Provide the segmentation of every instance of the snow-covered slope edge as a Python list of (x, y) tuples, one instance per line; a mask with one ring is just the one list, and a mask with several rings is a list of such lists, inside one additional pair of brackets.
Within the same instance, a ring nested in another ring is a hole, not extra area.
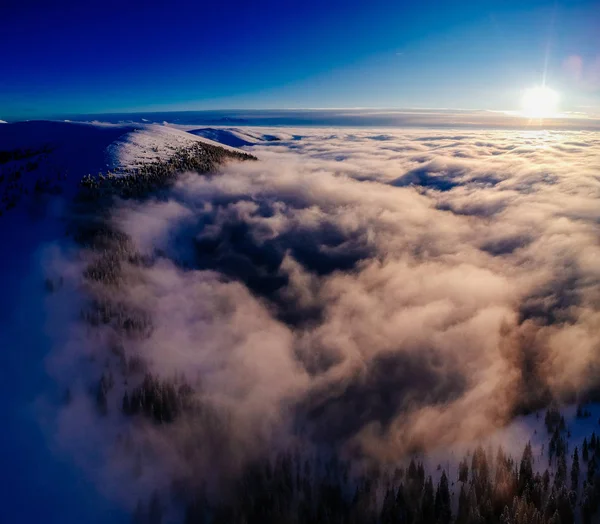
[(192, 149), (205, 150), (204, 145), (216, 147), (229, 153), (241, 153), (241, 151), (180, 130), (159, 125), (134, 124), (130, 125), (45, 121), (27, 121), (0, 126), (0, 213), (5, 214), (29, 197), (47, 194), (73, 196), (83, 176), (109, 172), (124, 173), (135, 170), (148, 163), (165, 162), (179, 152)]
[(125, 168), (135, 168), (148, 162), (165, 161), (171, 157), (179, 150), (192, 147), (197, 144), (205, 144), (218, 147), (231, 152), (241, 152), (239, 149), (171, 127), (159, 125), (148, 124), (135, 127), (115, 141), (107, 148), (108, 164), (109, 169), (114, 170)]
[(234, 128), (227, 128), (213, 127), (189, 129), (185, 126), (183, 126), (190, 134), (212, 140), (221, 144), (236, 147), (242, 147), (260, 145), (278, 142), (282, 140), (290, 140), (294, 137), (288, 133), (283, 133), (279, 131), (278, 134), (265, 134), (254, 130)]

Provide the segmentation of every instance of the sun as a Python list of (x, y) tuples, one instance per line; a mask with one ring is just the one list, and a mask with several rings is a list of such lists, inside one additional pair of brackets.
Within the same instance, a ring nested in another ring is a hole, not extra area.
[(529, 118), (550, 118), (556, 116), (558, 109), (559, 95), (556, 91), (545, 86), (538, 86), (525, 90), (522, 99), (522, 115)]

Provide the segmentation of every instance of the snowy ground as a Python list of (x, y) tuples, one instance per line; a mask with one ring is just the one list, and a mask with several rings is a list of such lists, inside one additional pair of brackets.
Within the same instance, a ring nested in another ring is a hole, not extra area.
[(217, 127), (199, 128), (191, 126), (181, 126), (181, 128), (186, 130), (193, 135), (203, 137), (225, 145), (233, 146), (238, 148), (246, 146), (262, 145), (266, 143), (276, 143), (282, 140), (292, 140), (294, 136), (279, 129), (266, 133), (256, 129), (226, 128)]
[(135, 167), (148, 162), (161, 161), (167, 160), (171, 156), (179, 149), (186, 148), (200, 142), (223, 147), (230, 150), (236, 150), (228, 144), (218, 143), (208, 137), (196, 136), (183, 130), (172, 127), (156, 125), (147, 125), (145, 126), (137, 127), (126, 133), (107, 148), (108, 161), (107, 166), (110, 170), (118, 170), (124, 167)]

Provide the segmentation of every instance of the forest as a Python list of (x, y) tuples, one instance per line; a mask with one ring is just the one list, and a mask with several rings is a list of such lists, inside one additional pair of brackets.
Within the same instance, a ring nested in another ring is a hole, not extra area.
[[(600, 497), (600, 438), (593, 432), (583, 440), (582, 449), (569, 449), (569, 431), (557, 407), (546, 410), (545, 423), (550, 444), (535, 457), (530, 442), (526, 444), (519, 459), (515, 459), (500, 446), (496, 448), (479, 446), (465, 456), (450, 475), (440, 466), (434, 471), (427, 471), (419, 459), (411, 458), (407, 466), (375, 465), (358, 474), (350, 461), (341, 460), (335, 455), (306, 457), (300, 451), (290, 452), (249, 465), (221, 503), (211, 503), (201, 490), (186, 501), (185, 524), (214, 523), (257, 523), (451, 524), (479, 524), (488, 523), (511, 524), (564, 524), (597, 522)], [(158, 523), (162, 521), (161, 501), (155, 493), (146, 506), (139, 502), (134, 517), (134, 523)], [(140, 402), (141, 409), (165, 395), (159, 384), (148, 379), (144, 381), (144, 390), (136, 392), (136, 402)], [(156, 418), (157, 411), (153, 407), (144, 412), (127, 410), (128, 415), (140, 413)], [(173, 407), (158, 409), (170, 412), (178, 404), (173, 393)]]

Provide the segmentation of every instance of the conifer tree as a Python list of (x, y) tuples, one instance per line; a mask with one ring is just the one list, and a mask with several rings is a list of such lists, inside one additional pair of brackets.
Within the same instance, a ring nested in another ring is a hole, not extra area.
[(564, 485), (567, 479), (567, 469), (566, 460), (564, 454), (561, 454), (557, 459), (556, 471), (554, 481), (554, 485), (557, 489)]
[(596, 475), (596, 460), (594, 456), (592, 456), (592, 457), (588, 462), (588, 468), (587, 479), (588, 483), (593, 483)]
[(468, 465), (466, 459), (463, 459), (459, 464), (458, 473), (459, 471), (458, 479), (459, 481), (464, 483), (468, 481), (468, 474), (469, 470)]
[(420, 511), (420, 522), (424, 524), (433, 524), (435, 521), (434, 504), (435, 502), (433, 484), (431, 476), (428, 476), (425, 482), (421, 498)]
[(435, 502), (435, 512), (436, 522), (439, 524), (449, 524), (451, 521), (451, 502), (448, 481), (445, 471), (443, 471), (441, 478), (436, 491)]
[(551, 518), (548, 520), (548, 524), (562, 524), (558, 511), (555, 511)]
[(525, 446), (520, 464), (519, 471), (519, 477), (518, 481), (519, 485), (519, 494), (522, 494), (527, 486), (530, 484), (533, 479), (533, 455), (530, 441)]
[(579, 466), (579, 462), (578, 449), (576, 446), (573, 455), (573, 460), (571, 470), (571, 489), (576, 492), (578, 489), (578, 482), (580, 470)]
[(469, 512), (469, 503), (467, 493), (463, 484), (461, 486), (458, 503), (458, 507), (456, 520), (456, 524), (466, 524), (468, 520)]

